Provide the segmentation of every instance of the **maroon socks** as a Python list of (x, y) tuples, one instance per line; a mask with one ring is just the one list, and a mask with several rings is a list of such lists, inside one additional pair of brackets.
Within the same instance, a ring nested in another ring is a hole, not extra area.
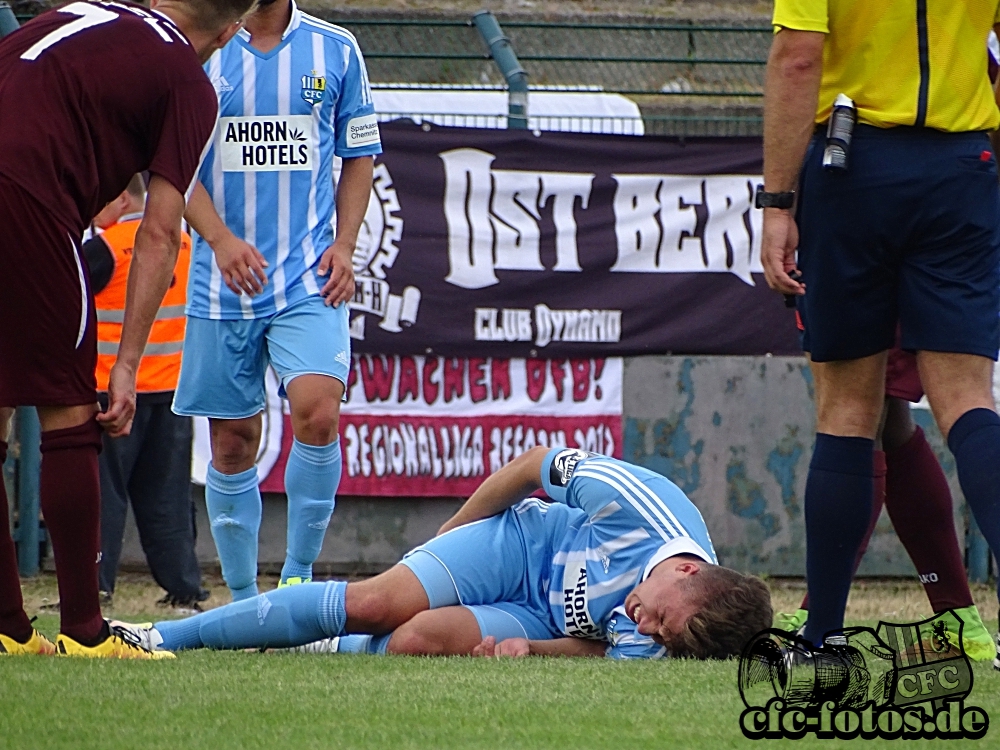
[(53, 549), (59, 588), (61, 620), (61, 633), (85, 645), (96, 645), (104, 631), (104, 621), (100, 609), (98, 589), (98, 557), (100, 550), (100, 494), (98, 460), (102, 432), (96, 421), (91, 420), (77, 427), (43, 432), (41, 444), (42, 459), (40, 489), (42, 510)]
[[(22, 643), (27, 642), (32, 633), (32, 626), (24, 611), (15, 548), (7, 523), (9, 509), (4, 483), (0, 481), (0, 517), (2, 521), (0, 525), (0, 633)], [(8, 446), (6, 442), (0, 440), (0, 466), (6, 459)]]
[[(961, 551), (955, 531), (951, 493), (942, 469), (921, 428), (917, 428), (911, 439), (901, 447), (886, 452), (874, 451), (874, 496), (870, 522), (855, 562), (855, 573), (864, 554), (884, 503), (897, 534), (917, 570), (933, 611), (938, 612), (953, 608), (960, 609), (973, 604)], [(809, 609), (808, 595), (803, 599), (802, 608)]]
[(954, 525), (952, 499), (949, 486), (939, 463), (921, 428), (917, 427), (915, 433), (905, 445), (886, 453), (887, 475), (886, 507), (896, 532), (917, 569), (934, 612), (970, 606), (973, 602)]

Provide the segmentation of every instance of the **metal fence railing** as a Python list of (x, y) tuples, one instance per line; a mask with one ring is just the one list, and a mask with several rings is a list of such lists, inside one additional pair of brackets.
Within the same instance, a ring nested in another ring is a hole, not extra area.
[[(771, 28), (688, 24), (652, 24), (634, 25), (508, 21), (501, 25), (531, 78), (532, 85), (599, 86), (602, 90), (635, 96), (758, 97), (762, 95), (763, 73), (772, 33)], [(332, 13), (330, 20), (346, 25), (358, 38), (367, 59), (372, 82), (399, 82), (404, 71), (408, 81), (438, 84), (503, 83), (470, 21), (338, 19)]]
[[(575, 117), (570, 129), (591, 132), (639, 133), (673, 135), (753, 135), (761, 133), (760, 105), (766, 59), (772, 36), (771, 27), (685, 24), (633, 24), (506, 21), (500, 24), (527, 73), (533, 91), (566, 88), (623, 94), (638, 104), (642, 112), (641, 127), (629, 117), (614, 118), (612, 126), (601, 115)], [(375, 88), (433, 87), (439, 90), (463, 90), (473, 87), (502, 87), (505, 82), (470, 20), (346, 19), (330, 12), (327, 19), (348, 27), (357, 37), (366, 57), (370, 77)], [(450, 114), (448, 124), (481, 121), (482, 113), (463, 115)], [(506, 114), (499, 110), (488, 126), (505, 128)], [(445, 124), (439, 117), (428, 114), (426, 120)], [(538, 130), (540, 120), (536, 119), (528, 126)]]

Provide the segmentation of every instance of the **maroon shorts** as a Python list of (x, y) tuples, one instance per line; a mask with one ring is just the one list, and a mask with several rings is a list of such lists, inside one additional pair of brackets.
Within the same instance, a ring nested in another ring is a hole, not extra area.
[(899, 398), (915, 403), (920, 401), (924, 394), (917, 366), (915, 354), (901, 349), (898, 345), (889, 351), (886, 369), (886, 396)]
[[(924, 394), (920, 378), (915, 355), (900, 348), (900, 332), (897, 327), (896, 340), (893, 348), (888, 351), (885, 386), (885, 395), (902, 399), (915, 403), (920, 401)], [(804, 325), (798, 311), (796, 309), (796, 322), (799, 332), (804, 331)]]
[(42, 205), (7, 178), (0, 176), (0, 406), (72, 406), (96, 402), (96, 319), (87, 271), (72, 231), (56, 220)]

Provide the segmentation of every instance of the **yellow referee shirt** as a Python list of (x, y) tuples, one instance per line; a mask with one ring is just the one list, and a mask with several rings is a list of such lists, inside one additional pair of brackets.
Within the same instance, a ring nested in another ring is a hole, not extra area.
[(778, 28), (826, 33), (817, 123), (826, 122), (837, 94), (845, 93), (857, 103), (859, 122), (880, 127), (918, 126), (947, 131), (969, 131), (992, 130), (1000, 126), (1000, 116), (988, 76), (987, 36), (992, 26), (1000, 21), (1000, 0), (775, 0), (773, 25)]

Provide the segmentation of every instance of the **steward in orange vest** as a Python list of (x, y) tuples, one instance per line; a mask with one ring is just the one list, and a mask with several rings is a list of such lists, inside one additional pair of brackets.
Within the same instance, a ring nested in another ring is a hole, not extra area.
[[(181, 354), (185, 331), (185, 308), (187, 281), (191, 249), (191, 238), (183, 232), (173, 279), (156, 316), (137, 374), (137, 393), (175, 391), (180, 370)], [(99, 236), (110, 252), (113, 265), (110, 277), (104, 285), (98, 286), (103, 279), (97, 278), (92, 267), (91, 281), (94, 289), (97, 320), (98, 353), (96, 373), (98, 391), (107, 392), (110, 370), (117, 357), (124, 315), (127, 282), (136, 232), (141, 220), (141, 213), (122, 216), (118, 222), (108, 228)], [(93, 263), (99, 267), (108, 265)], [(90, 262), (92, 253), (87, 253)]]
[[(101, 493), (101, 559), (98, 578), (105, 603), (109, 603), (115, 584), (129, 502), (132, 507), (141, 543), (154, 579), (168, 593), (162, 603), (192, 608), (208, 594), (201, 587), (201, 575), (194, 549), (195, 534), (190, 483), (192, 420), (171, 413), (171, 403), (179, 375), (186, 320), (184, 313), (191, 240), (183, 233), (173, 280), (160, 307), (138, 370), (136, 411), (130, 436), (113, 438), (103, 435), (103, 449), (99, 457)], [(135, 236), (142, 217), (144, 190), (142, 179), (137, 175), (127, 190), (98, 214), (93, 223), (104, 231), (83, 244), (96, 305), (98, 349), (96, 376), (102, 402), (106, 401), (109, 372), (116, 359), (122, 327), (127, 284)]]

